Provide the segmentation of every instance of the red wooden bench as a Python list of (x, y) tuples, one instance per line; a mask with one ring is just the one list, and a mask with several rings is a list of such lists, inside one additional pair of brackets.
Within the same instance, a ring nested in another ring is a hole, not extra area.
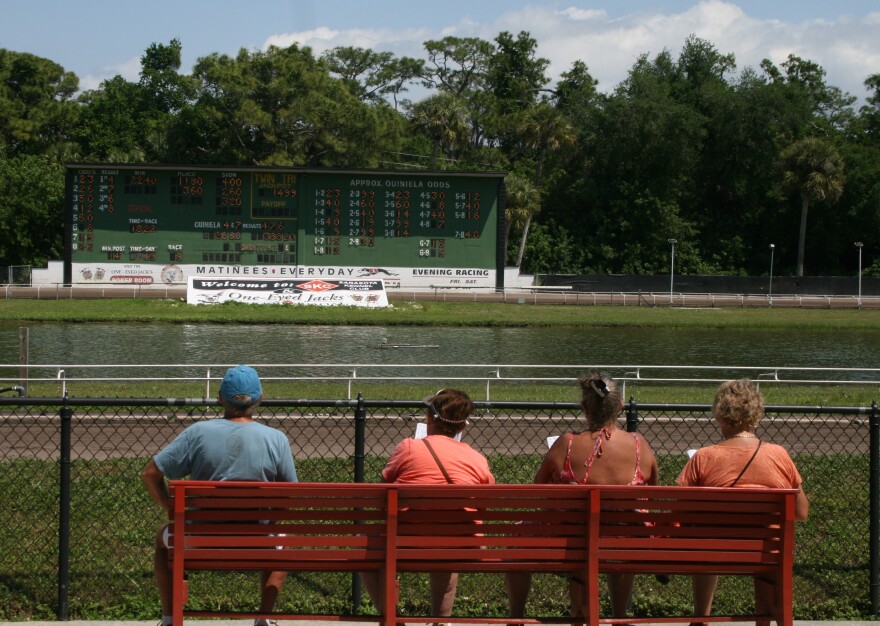
[(684, 487), (632, 487), (602, 486), (601, 491), (601, 524), (598, 556), (600, 573), (659, 574), (711, 574), (759, 576), (773, 585), (778, 612), (773, 615), (714, 615), (710, 617), (628, 618), (624, 620), (601, 620), (605, 622), (650, 623), (689, 621), (715, 622), (775, 620), (779, 626), (792, 626), (792, 571), (794, 555), (794, 519), (796, 490)]
[[(498, 623), (571, 623), (571, 618), (518, 619), (478, 617), (401, 616), (397, 614), (397, 573), (430, 571), (485, 572), (528, 571), (573, 574), (586, 581), (585, 622), (593, 626), (603, 623), (776, 620), (779, 626), (791, 626), (795, 490), (713, 489), (709, 488), (522, 485), (441, 485), (211, 482), (170, 481), (174, 529), (171, 553), (175, 626), (186, 617), (256, 617), (255, 611), (206, 611), (185, 609), (188, 599), (187, 570), (378, 571), (384, 575), (386, 616), (273, 614), (279, 619), (376, 621), (386, 626), (407, 622)], [(759, 575), (774, 583), (780, 612), (772, 616), (714, 616), (697, 620), (691, 616), (612, 619), (598, 617), (599, 573)]]
[[(589, 487), (561, 485), (400, 485), (397, 494), (398, 508), (397, 539), (393, 558), (398, 572), (452, 571), (457, 572), (505, 572), (512, 571), (545, 572), (573, 575), (587, 582), (583, 615), (590, 615), (588, 606), (598, 606), (598, 576), (596, 554), (598, 548), (599, 512), (599, 492)], [(535, 623), (572, 623), (568, 617), (542, 619), (418, 617), (396, 617), (397, 622)], [(497, 588), (504, 588), (500, 577)], [(387, 605), (397, 599), (386, 598)]]
[[(397, 573), (448, 570), (463, 572), (502, 572), (514, 570), (574, 573), (588, 581), (588, 604), (598, 606), (598, 579), (595, 555), (598, 544), (598, 492), (586, 487), (536, 485), (502, 486), (294, 483), (258, 483), (170, 481), (169, 489), (174, 507), (170, 557), (173, 575), (173, 616), (175, 626), (181, 626), (184, 617), (257, 617), (254, 611), (213, 611), (185, 609), (188, 599), (187, 570), (380, 571), (384, 577), (386, 615), (377, 617), (309, 615), (274, 613), (276, 619), (377, 621), (387, 626), (405, 622), (516, 622), (500, 618), (445, 618), (397, 615)], [(540, 621), (568, 623), (570, 619)]]
[(388, 490), (382, 485), (360, 484), (332, 484), (170, 481), (169, 486), (173, 514), (169, 556), (172, 565), (173, 615), (175, 626), (182, 626), (184, 617), (257, 617), (256, 612), (185, 610), (189, 594), (186, 572), (195, 570), (226, 571), (284, 570), (291, 571), (380, 571), (385, 565), (388, 531)]

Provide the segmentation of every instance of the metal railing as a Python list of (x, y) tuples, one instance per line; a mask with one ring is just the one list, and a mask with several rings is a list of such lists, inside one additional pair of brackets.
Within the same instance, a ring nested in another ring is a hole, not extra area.
[[(569, 385), (585, 372), (597, 370), (608, 372), (620, 383), (623, 397), (627, 396), (627, 384), (719, 384), (732, 378), (751, 378), (759, 385), (880, 386), (880, 368), (732, 366), (633, 365), (629, 364), (537, 365), (461, 364), (255, 364), (265, 382), (332, 382), (344, 386), (347, 400), (354, 399), (356, 387), (374, 384), (436, 383), (441, 384), (478, 384), (485, 389), (485, 402), (494, 401), (493, 392), (503, 386), (527, 383)], [(212, 398), (226, 369), (235, 363), (223, 364), (28, 364), (0, 364), (0, 384), (18, 385), (26, 389), (31, 382), (57, 384), (59, 398), (63, 396), (77, 383), (187, 383), (204, 390), (204, 398)]]
[[(773, 294), (751, 293), (644, 292), (632, 291), (582, 291), (561, 286), (524, 286), (510, 287), (500, 291), (491, 288), (450, 285), (435, 285), (431, 287), (387, 289), (388, 299), (394, 301), (447, 301), (500, 302), (516, 304), (535, 304), (546, 303), (580, 305), (646, 306), (668, 308), (748, 308), (765, 307), (788, 308), (867, 309), (880, 308), (880, 297), (863, 295), (821, 295), (786, 293)], [(48, 283), (32, 285), (10, 284), (0, 286), (0, 299), (34, 299), (147, 298), (186, 299), (186, 287), (182, 285), (113, 283), (70, 284), (62, 283)]]

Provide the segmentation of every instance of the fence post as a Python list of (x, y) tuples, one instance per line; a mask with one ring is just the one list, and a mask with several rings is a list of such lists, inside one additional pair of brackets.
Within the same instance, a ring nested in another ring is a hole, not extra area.
[(871, 611), (872, 615), (877, 615), (880, 610), (880, 553), (880, 500), (880, 414), (877, 402), (873, 401), (871, 407), (870, 422), (870, 482), (869, 489), (870, 511), (869, 533), (870, 571), (870, 589)]
[[(355, 421), (354, 464), (354, 483), (363, 483), (365, 480), (365, 441), (366, 419), (366, 410), (362, 395), (359, 391), (357, 398), (357, 404), (354, 415)], [(360, 578), (356, 571), (352, 575), (352, 581), (351, 585), (352, 593), (352, 613), (356, 614), (361, 604), (362, 594), (362, 586)]]
[(29, 396), (29, 372), (28, 368), (29, 364), (29, 327), (19, 327), (19, 384), (24, 390), (22, 395)]
[(60, 494), (59, 517), (58, 593), (57, 620), (68, 621), (69, 567), (71, 488), (71, 446), (72, 410), (67, 404), (67, 396), (65, 392), (60, 413)]
[(354, 448), (354, 483), (360, 483), (364, 482), (365, 476), (365, 441), (366, 419), (366, 411), (362, 395), (359, 391), (357, 398), (357, 404), (354, 414), (355, 433)]
[(626, 428), (627, 432), (636, 432), (638, 429), (639, 418), (638, 416), (637, 405), (633, 397), (631, 396), (628, 406), (626, 421)]

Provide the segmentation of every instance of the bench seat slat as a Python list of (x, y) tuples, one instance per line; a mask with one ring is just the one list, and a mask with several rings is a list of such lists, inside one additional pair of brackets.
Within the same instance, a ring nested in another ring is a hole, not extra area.
[(746, 526), (726, 527), (716, 525), (710, 526), (649, 527), (642, 525), (633, 525), (631, 526), (616, 526), (602, 527), (602, 542), (617, 538), (632, 538), (634, 541), (639, 538), (659, 539), (663, 538), (702, 539), (756, 539), (772, 541), (779, 539), (779, 530), (766, 526), (750, 527)]
[(647, 563), (658, 563), (680, 561), (694, 562), (698, 558), (700, 563), (722, 563), (726, 562), (749, 563), (777, 563), (781, 557), (776, 553), (764, 553), (748, 551), (683, 551), (659, 549), (655, 551), (635, 550), (621, 548), (601, 550), (599, 554), (600, 568), (603, 563), (611, 561), (639, 561)]
[(298, 509), (250, 510), (229, 509), (215, 510), (194, 510), (187, 518), (196, 522), (209, 522), (224, 521), (228, 523), (258, 522), (263, 520), (280, 521), (286, 520), (303, 521), (335, 521), (346, 522), (360, 521), (367, 522), (384, 521), (385, 513), (378, 511), (369, 511), (354, 507), (346, 510), (333, 509), (329, 510), (313, 509)]
[(364, 534), (348, 533), (334, 534), (327, 532), (319, 533), (302, 534), (290, 533), (259, 536), (254, 534), (246, 535), (234, 534), (204, 535), (191, 535), (187, 537), (187, 546), (205, 546), (212, 545), (233, 547), (258, 545), (285, 546), (330, 545), (372, 545), (379, 549), (384, 549), (386, 544), (385, 533), (374, 533)]
[(227, 509), (241, 510), (254, 509), (293, 509), (306, 510), (313, 508), (322, 510), (362, 508), (366, 509), (383, 510), (384, 503), (383, 499), (375, 497), (361, 497), (355, 496), (324, 498), (288, 497), (274, 497), (260, 498), (256, 496), (246, 498), (230, 497), (208, 496), (200, 497), (188, 496), (188, 505), (196, 509), (207, 511)]
[(600, 550), (612, 549), (622, 547), (649, 552), (666, 549), (673, 549), (686, 550), (691, 552), (744, 551), (759, 553), (771, 553), (779, 551), (780, 546), (778, 541), (747, 537), (737, 538), (702, 538), (652, 537), (648, 538), (624, 536), (622, 537), (604, 537), (600, 539), (599, 546)]
[(249, 535), (290, 534), (306, 535), (315, 534), (349, 535), (362, 534), (384, 534), (386, 525), (382, 523), (359, 524), (355, 523), (300, 523), (293, 520), (289, 522), (284, 522), (264, 524), (215, 523), (193, 524), (187, 524), (187, 535), (228, 535), (232, 536), (237, 535), (245, 536)]
[(463, 526), (455, 528), (440, 528), (434, 529), (426, 528), (426, 533), (430, 532), (430, 541), (426, 542), (426, 535), (403, 531), (397, 534), (397, 547), (422, 546), (428, 545), (443, 549), (459, 546), (491, 546), (500, 545), (523, 546), (542, 544), (554, 544), (574, 547), (587, 544), (588, 539), (586, 526), (570, 530), (552, 532), (548, 531), (540, 532), (525, 530), (515, 527), (509, 532), (499, 529), (487, 528), (483, 526)]
[(520, 548), (515, 550), (496, 550), (497, 554), (484, 554), (478, 557), (468, 554), (468, 549), (442, 551), (407, 549), (398, 556), (399, 568), (404, 563), (415, 561), (423, 561), (436, 563), (449, 562), (454, 562), (462, 564), (478, 564), (490, 562), (496, 563), (517, 560), (530, 560), (535, 563), (553, 560), (559, 564), (568, 563), (567, 569), (571, 569), (571, 563), (583, 565), (584, 567), (588, 560), (587, 551), (545, 548)]
[(263, 559), (267, 562), (322, 561), (340, 561), (351, 560), (380, 561), (383, 557), (380, 551), (363, 548), (339, 549), (324, 549), (318, 548), (302, 549), (246, 548), (194, 548), (184, 550), (184, 559), (206, 560), (211, 559), (227, 562)]

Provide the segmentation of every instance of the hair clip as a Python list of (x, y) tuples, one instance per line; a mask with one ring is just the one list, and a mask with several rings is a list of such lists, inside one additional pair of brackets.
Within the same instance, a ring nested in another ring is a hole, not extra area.
[(607, 395), (608, 388), (604, 380), (600, 379), (592, 379), (588, 382), (591, 388), (601, 399), (605, 399)]
[(460, 419), (456, 420), (448, 418), (443, 416), (438, 413), (433, 416), (437, 419), (443, 422), (456, 425), (465, 424), (463, 425), (468, 425), (469, 421), (467, 417)]

